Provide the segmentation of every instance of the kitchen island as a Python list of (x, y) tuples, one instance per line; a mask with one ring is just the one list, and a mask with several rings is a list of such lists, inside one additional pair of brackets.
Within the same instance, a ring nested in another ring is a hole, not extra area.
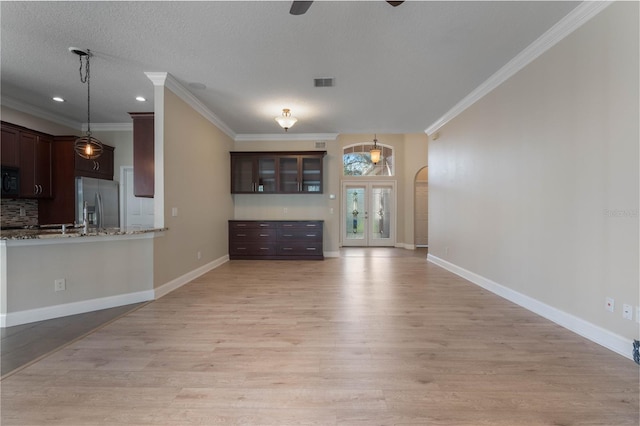
[(90, 228), (85, 235), (80, 229), (63, 230), (59, 229), (24, 229), (5, 231), (0, 235), (0, 327), (6, 327), (150, 300), (154, 300), (153, 275), (153, 252), (154, 238), (163, 236), (166, 228), (132, 229), (113, 228), (98, 231)]

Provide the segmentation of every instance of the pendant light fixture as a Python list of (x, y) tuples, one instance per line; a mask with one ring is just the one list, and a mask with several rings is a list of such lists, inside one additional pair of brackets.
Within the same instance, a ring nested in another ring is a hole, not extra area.
[(282, 128), (284, 128), (285, 132), (297, 122), (297, 119), (291, 115), (290, 109), (286, 108), (284, 109), (283, 110), (282, 115), (275, 118), (275, 119)]
[[(103, 148), (103, 144), (91, 135), (90, 122), (90, 58), (92, 55), (89, 49), (86, 50), (70, 47), (69, 51), (79, 56), (80, 66), (79, 70), (80, 76), (80, 81), (87, 84), (87, 130), (86, 135), (76, 139), (74, 143), (74, 148), (76, 153), (83, 158), (91, 160), (98, 158), (102, 154)], [(84, 67), (84, 76), (83, 73), (83, 65)]]
[(380, 161), (381, 155), (381, 150), (377, 145), (377, 135), (374, 135), (374, 145), (373, 147), (370, 151), (370, 157), (373, 164), (375, 165)]

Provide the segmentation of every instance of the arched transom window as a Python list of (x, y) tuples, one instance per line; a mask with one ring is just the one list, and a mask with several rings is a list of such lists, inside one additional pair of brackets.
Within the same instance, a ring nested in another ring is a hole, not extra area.
[(393, 163), (393, 147), (378, 143), (377, 146), (382, 150), (380, 160), (377, 164), (373, 164), (371, 160), (370, 151), (373, 147), (373, 143), (363, 143), (346, 146), (343, 151), (343, 172), (345, 176), (394, 176)]

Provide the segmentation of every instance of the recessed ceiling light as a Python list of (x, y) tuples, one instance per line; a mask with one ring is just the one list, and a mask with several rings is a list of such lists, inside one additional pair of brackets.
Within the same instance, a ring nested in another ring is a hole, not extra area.
[(57, 97), (53, 97), (52, 99), (57, 102), (65, 102), (65, 100), (61, 97), (55, 96)]
[(145, 102), (146, 100), (147, 99), (141, 96), (137, 96), (135, 99), (140, 102)]

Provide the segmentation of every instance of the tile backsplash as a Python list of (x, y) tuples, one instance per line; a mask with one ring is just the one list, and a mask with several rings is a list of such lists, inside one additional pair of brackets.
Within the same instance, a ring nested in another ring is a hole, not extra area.
[(38, 225), (38, 200), (24, 199), (2, 199), (0, 203), (0, 226), (4, 227), (9, 226), (31, 226)]

